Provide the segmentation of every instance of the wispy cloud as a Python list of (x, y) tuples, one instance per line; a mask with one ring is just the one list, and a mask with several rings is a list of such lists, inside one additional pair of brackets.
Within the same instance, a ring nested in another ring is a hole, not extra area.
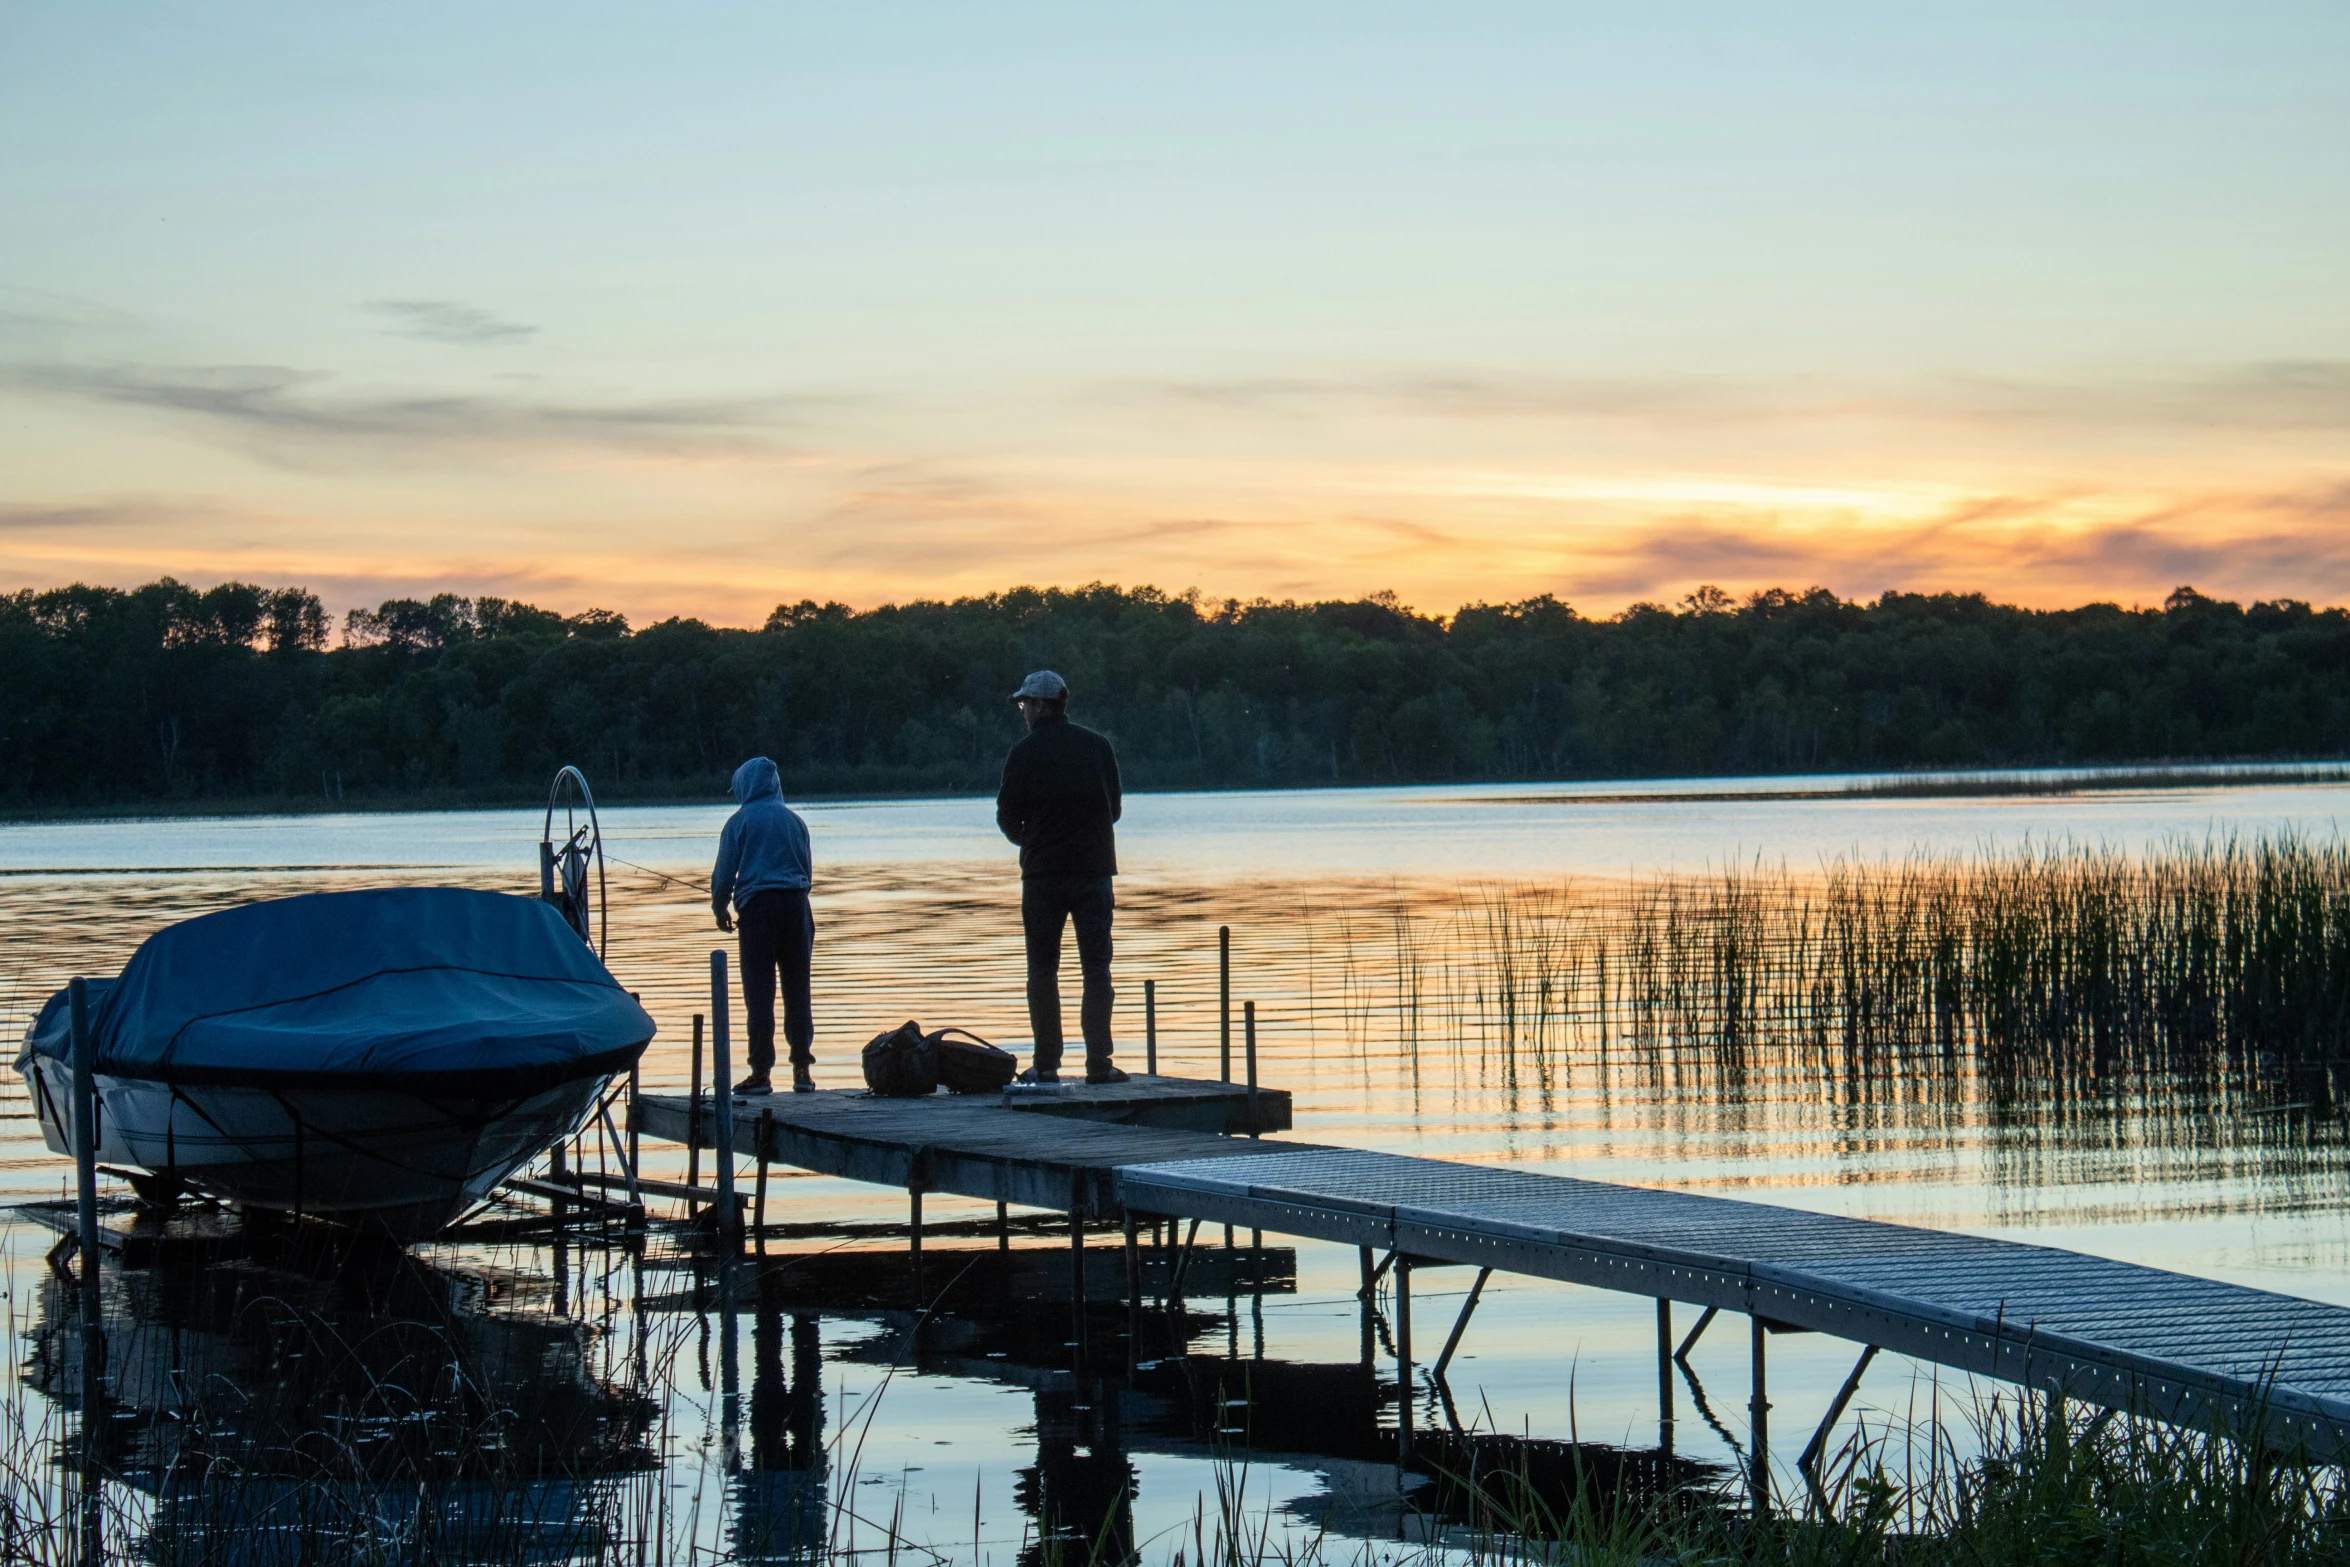
[(395, 324), (387, 330), (393, 335), (425, 341), (466, 346), (508, 345), (525, 342), (538, 334), (539, 327), (504, 319), (486, 310), (452, 299), (388, 299), (368, 302), (363, 308), (392, 319)]
[(2168, 428), (2186, 426), (2268, 430), (2350, 429), (2350, 360), (2308, 359), (2243, 362), (2202, 368), (2043, 379), (1952, 376), (1892, 385), (1847, 385), (1817, 375), (1751, 382), (1690, 376), (1576, 378), (1463, 368), (1375, 370), (1350, 373), (1128, 383), (1124, 394), (1261, 418), (1375, 414), (1462, 421), (1662, 422), (1682, 426), (1870, 421), (1930, 425)]
[(339, 391), (328, 376), (279, 365), (170, 365), (20, 361), (0, 364), (0, 386), (26, 394), (153, 411), (293, 467), (314, 467), (356, 456), (406, 459), (422, 453), (482, 456), (520, 449), (560, 447), (609, 448), (667, 456), (775, 450), (783, 432), (811, 409), (836, 399), (779, 395), (630, 400), (567, 399), (471, 392), (365, 393)]

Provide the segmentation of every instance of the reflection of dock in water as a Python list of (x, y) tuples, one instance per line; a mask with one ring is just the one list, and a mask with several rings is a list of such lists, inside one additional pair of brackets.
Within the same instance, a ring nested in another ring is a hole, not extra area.
[[(1314, 1527), (1368, 1541), (1435, 1536), (1454, 1525), (1492, 1530), (1496, 1504), (1522, 1508), (1529, 1494), (1560, 1516), (1577, 1494), (1598, 1505), (1638, 1508), (1666, 1493), (1718, 1492), (1720, 1470), (1665, 1453), (1448, 1429), (1423, 1433), (1406, 1458), (1399, 1450), (1398, 1392), (1374, 1354), (1391, 1333), (1375, 1300), (1362, 1303), (1364, 1353), (1355, 1361), (1307, 1364), (1265, 1355), (1263, 1301), (1296, 1293), (1296, 1256), (1291, 1248), (1241, 1246), (1204, 1250), (1189, 1263), (1187, 1305), (1130, 1315), (1122, 1270), (1089, 1269), (1085, 1299), (1092, 1330), (1070, 1337), (1071, 1282), (1063, 1259), (1044, 1249), (949, 1248), (929, 1257), (938, 1294), (922, 1308), (906, 1304), (904, 1257), (872, 1250), (779, 1254), (739, 1264), (696, 1258), (693, 1277), (643, 1301), (645, 1311), (715, 1316), (720, 1343), (731, 1339), (726, 1317), (754, 1317), (750, 1447), (794, 1453), (784, 1467), (753, 1460), (737, 1484), (747, 1530), (780, 1542), (805, 1525), (793, 1481), (774, 1472), (798, 1464), (797, 1448), (768, 1432), (822, 1418), (813, 1352), (818, 1318), (860, 1320), (884, 1329), (841, 1353), (846, 1364), (1024, 1388), (1033, 1400), (1034, 1458), (1019, 1469), (1015, 1497), (1039, 1540), (1023, 1560), (1046, 1560), (1048, 1539), (1122, 1560), (1133, 1552), (1141, 1455), (1271, 1465), (1316, 1477), (1320, 1493), (1294, 1510)], [(790, 1343), (791, 1366), (764, 1347)]]
[[(103, 1273), (109, 1402), (103, 1437), (107, 1470), (155, 1499), (147, 1533), (163, 1559), (279, 1564), (314, 1559), (329, 1542), (369, 1536), (456, 1561), (494, 1546), (503, 1561), (570, 1561), (605, 1538), (615, 1509), (614, 1485), (657, 1464), (646, 1439), (656, 1408), (642, 1391), (614, 1385), (596, 1374), (590, 1328), (512, 1297), (512, 1281), (487, 1273), (444, 1269), (347, 1231), (264, 1220), (241, 1224), (212, 1209), (184, 1214), (175, 1238), (160, 1224), (134, 1225), (118, 1253), (137, 1263)], [(79, 1408), (82, 1376), (77, 1290), (52, 1269), (44, 1272), (40, 1319), (31, 1334), (26, 1382), (63, 1407)]]

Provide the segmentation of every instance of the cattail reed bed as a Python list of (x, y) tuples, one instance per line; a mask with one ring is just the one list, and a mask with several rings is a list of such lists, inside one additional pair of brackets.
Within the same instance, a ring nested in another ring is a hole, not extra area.
[(1362, 1044), (1390, 1034), (1408, 1055), (1432, 1047), (1476, 1050), (1512, 1074), (1559, 1077), (1583, 1062), (1645, 1070), (1664, 1086), (1733, 1085), (1758, 1066), (1801, 1065), (1860, 1085), (1948, 1073), (2039, 1096), (2127, 1079), (2240, 1085), (2313, 1078), (2328, 1088), (2350, 1060), (2350, 848), (2287, 837), (2179, 846), (2147, 857), (2074, 846), (1991, 857), (1831, 865), (1813, 875), (1763, 866), (1618, 884), (1492, 885), (1463, 889), (1450, 901), (1398, 897), (1381, 914), (1336, 917), (1336, 999), (1326, 1006)]

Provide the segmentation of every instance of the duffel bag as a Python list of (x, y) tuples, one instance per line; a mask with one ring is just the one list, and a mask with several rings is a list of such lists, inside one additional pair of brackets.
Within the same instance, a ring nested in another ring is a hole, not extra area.
[(980, 1094), (1000, 1091), (1012, 1081), (1017, 1071), (1016, 1057), (965, 1029), (951, 1027), (930, 1033), (925, 1038), (939, 1084), (955, 1094)]
[(863, 1050), (863, 1071), (870, 1093), (880, 1097), (920, 1097), (934, 1093), (938, 1085), (938, 1073), (933, 1053), (919, 1023), (911, 1020), (895, 1029), (875, 1037)]

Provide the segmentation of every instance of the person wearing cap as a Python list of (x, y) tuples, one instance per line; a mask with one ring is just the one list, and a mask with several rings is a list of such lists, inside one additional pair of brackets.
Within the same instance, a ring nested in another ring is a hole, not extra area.
[(997, 801), (997, 825), (1020, 850), (1028, 1002), (1034, 1040), (1032, 1060), (1022, 1082), (1057, 1082), (1065, 1038), (1058, 975), (1064, 927), (1073, 924), (1083, 985), (1080, 1012), (1088, 1084), (1124, 1082), (1128, 1076), (1113, 1064), (1111, 934), (1116, 868), (1113, 825), (1121, 816), (1122, 796), (1116, 759), (1107, 738), (1067, 720), (1067, 681), (1051, 670), (1032, 672), (1013, 695), (1029, 731), (1007, 754)]
[(803, 819), (784, 803), (777, 764), (762, 755), (746, 761), (735, 771), (730, 785), (738, 806), (724, 827), (710, 887), (717, 928), (738, 933), (749, 1073), (733, 1090), (736, 1095), (769, 1094), (775, 1055), (775, 1002), (780, 978), (795, 1092), (813, 1092), (811, 965), (814, 931), (809, 899), (812, 877), (810, 835)]

